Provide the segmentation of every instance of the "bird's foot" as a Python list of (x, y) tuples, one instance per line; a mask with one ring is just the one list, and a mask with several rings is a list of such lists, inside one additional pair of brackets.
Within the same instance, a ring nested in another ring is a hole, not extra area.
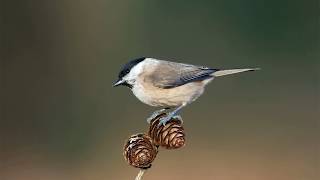
[(162, 109), (158, 110), (152, 113), (152, 114), (148, 119), (147, 117), (147, 122), (150, 124), (152, 120), (162, 113), (166, 111), (168, 109)]
[(174, 120), (182, 122), (180, 123), (183, 124), (183, 121), (181, 116), (180, 115), (176, 115), (171, 118)]
[(172, 120), (176, 120), (181, 122), (182, 125), (183, 121), (180, 115), (174, 115), (170, 113), (169, 115), (164, 117), (160, 118), (158, 126), (159, 128), (161, 125), (165, 126), (167, 122), (169, 122), (172, 118)]

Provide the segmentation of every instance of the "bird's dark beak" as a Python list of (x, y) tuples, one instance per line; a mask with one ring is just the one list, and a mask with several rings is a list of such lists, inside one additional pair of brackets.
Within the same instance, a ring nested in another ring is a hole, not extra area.
[(113, 85), (113, 87), (116, 87), (123, 84), (124, 82), (125, 84), (125, 80), (121, 79), (117, 80)]

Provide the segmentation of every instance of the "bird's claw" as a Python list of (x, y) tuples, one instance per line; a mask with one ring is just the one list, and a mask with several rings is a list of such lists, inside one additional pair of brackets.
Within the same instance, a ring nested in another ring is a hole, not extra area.
[(183, 121), (180, 115), (176, 115), (174, 116), (168, 115), (168, 116), (160, 118), (158, 126), (159, 128), (161, 125), (165, 126), (167, 122), (169, 122), (172, 118), (172, 120), (176, 120), (181, 122), (182, 125)]
[(160, 118), (158, 126), (159, 128), (161, 125), (165, 126), (168, 121), (170, 121), (171, 117), (167, 116), (165, 117)]
[(176, 115), (171, 118), (174, 120), (182, 122), (180, 123), (183, 124), (183, 121), (181, 116), (180, 115)]
[(152, 113), (152, 114), (148, 119), (147, 117), (147, 122), (150, 124), (152, 120), (162, 113), (166, 111), (166, 109), (162, 109), (158, 110)]

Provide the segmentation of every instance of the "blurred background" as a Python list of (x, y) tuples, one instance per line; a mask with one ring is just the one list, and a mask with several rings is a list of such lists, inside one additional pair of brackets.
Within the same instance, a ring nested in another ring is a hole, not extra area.
[(212, 82), (203, 96), (182, 111), (187, 137), (187, 144), (183, 149), (168, 151), (161, 149), (151, 169), (145, 176), (145, 180), (177, 179), (254, 180), (315, 180), (319, 178), (320, 147), (319, 142), (320, 67), (319, 62), (319, 1), (300, 1), (278, 0), (261, 1), (247, 0), (228, 1), (224, 0), (206, 1), (150, 1), (66, 0), (62, 1), (37, 0), (3, 1), (1, 8), (1, 64), (0, 173), (0, 180), (72, 180), (133, 179), (139, 170), (127, 165), (122, 156), (122, 148), (125, 140), (132, 134), (147, 131), (146, 118), (156, 109), (140, 103), (127, 88), (111, 88), (121, 66), (131, 59), (144, 56), (219, 68), (234, 68), (261, 67), (261, 71), (219, 78)]

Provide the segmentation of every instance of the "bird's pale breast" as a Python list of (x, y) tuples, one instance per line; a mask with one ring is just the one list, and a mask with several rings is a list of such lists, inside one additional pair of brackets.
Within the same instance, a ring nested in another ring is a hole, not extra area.
[(190, 103), (195, 100), (202, 94), (204, 90), (204, 86), (205, 86), (203, 82), (194, 82), (173, 88), (166, 89), (155, 87), (148, 83), (144, 83), (143, 81), (139, 83), (137, 83), (137, 84), (132, 90), (135, 96), (142, 102), (151, 106), (172, 107), (180, 106), (181, 105), (186, 103)]

